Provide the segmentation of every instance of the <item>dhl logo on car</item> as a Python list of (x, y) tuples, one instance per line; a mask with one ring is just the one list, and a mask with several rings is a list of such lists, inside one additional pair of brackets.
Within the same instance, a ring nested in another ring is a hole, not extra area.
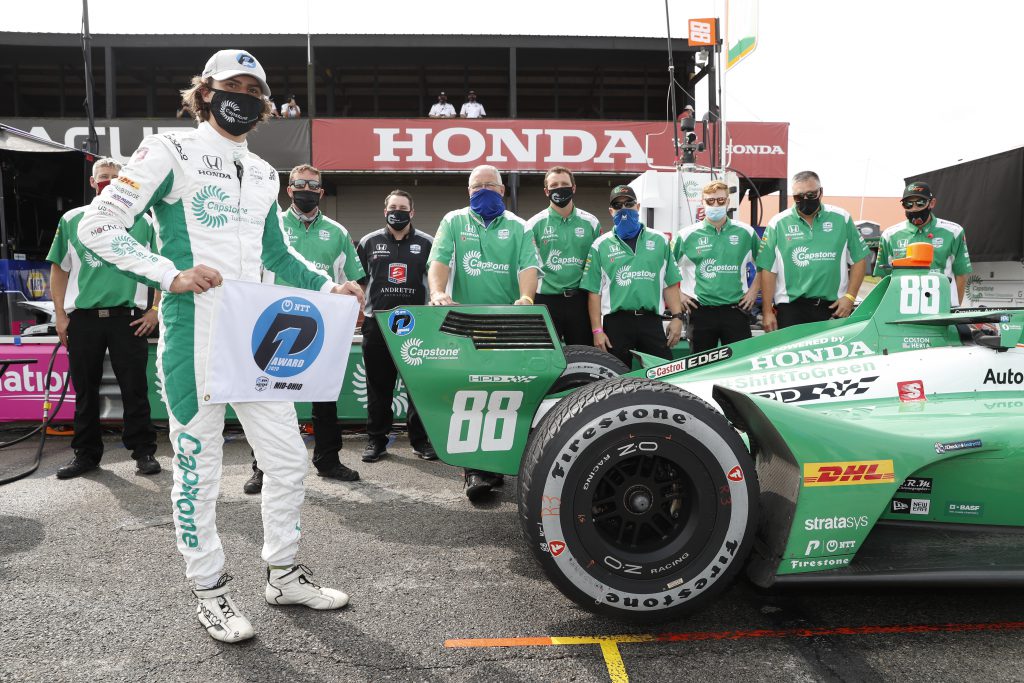
[(895, 477), (893, 460), (874, 460), (866, 461), (831, 462), (827, 463), (804, 463), (804, 486), (835, 486), (881, 484), (894, 482)]

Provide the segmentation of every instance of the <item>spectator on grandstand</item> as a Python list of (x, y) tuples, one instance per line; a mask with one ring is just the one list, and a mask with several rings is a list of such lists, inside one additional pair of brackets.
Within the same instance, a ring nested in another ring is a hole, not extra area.
[(181, 118), (191, 119), (193, 118), (192, 111), (183, 102), (177, 110), (176, 114), (176, 118), (183, 119)]
[(268, 97), (266, 98), (269, 103), (271, 107), (270, 116), (273, 118), (280, 118), (280, 114), (277, 106), (272, 97)]
[(284, 118), (299, 118), (301, 115), (301, 110), (296, 100), (296, 96), (293, 94), (288, 94), (287, 101), (281, 108), (280, 116)]
[(429, 118), (454, 118), (456, 114), (454, 107), (449, 102), (448, 104), (446, 94), (443, 90), (439, 95), (436, 103), (431, 108), (428, 114)]
[(460, 112), (460, 118), (482, 118), (486, 116), (486, 112), (482, 104), (477, 102), (475, 90), (470, 90), (467, 95), (468, 101), (462, 105)]

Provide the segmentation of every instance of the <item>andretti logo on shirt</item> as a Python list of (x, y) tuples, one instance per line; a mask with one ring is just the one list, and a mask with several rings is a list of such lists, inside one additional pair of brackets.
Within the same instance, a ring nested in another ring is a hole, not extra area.
[(617, 271), (615, 276), (616, 284), (623, 287), (629, 286), (634, 281), (648, 281), (653, 282), (657, 274), (647, 270), (632, 270), (632, 266), (628, 265), (624, 265)]
[(482, 254), (478, 251), (472, 250), (465, 253), (462, 262), (464, 271), (469, 275), (475, 277), (480, 275), (484, 272), (492, 273), (505, 274), (510, 273), (510, 266), (506, 262), (505, 264), (482, 260)]
[(837, 256), (837, 252), (833, 251), (811, 251), (805, 245), (794, 249), (791, 254), (792, 260), (795, 265), (802, 268), (807, 266), (813, 262), (834, 261)]
[(268, 306), (258, 318), (252, 332), (251, 347), (253, 358), (257, 366), (268, 375), (279, 378), (294, 376), (309, 368), (319, 355), (324, 343), (324, 325), (323, 318), (316, 305), (304, 298), (291, 296), (281, 299)]
[(719, 273), (732, 274), (737, 274), (740, 266), (732, 264), (718, 264), (717, 259), (709, 258), (702, 261), (699, 270), (701, 278), (706, 279), (715, 279)]

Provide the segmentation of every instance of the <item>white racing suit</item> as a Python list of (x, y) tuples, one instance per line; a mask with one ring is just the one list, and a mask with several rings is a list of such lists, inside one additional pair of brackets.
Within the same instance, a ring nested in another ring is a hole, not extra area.
[[(179, 271), (201, 264), (217, 269), (225, 279), (260, 282), (261, 265), (302, 287), (329, 291), (334, 284), (289, 247), (278, 217), (279, 180), (275, 170), (240, 143), (233, 143), (204, 122), (195, 132), (147, 136), (120, 174), (89, 207), (79, 225), (80, 242), (102, 259), (146, 284), (167, 290)], [(225, 405), (202, 405), (214, 294), (210, 291), (202, 294), (165, 294), (161, 303), (157, 368), (170, 423), (170, 440), (175, 453), (172, 498), (177, 547), (186, 560), (186, 576), (200, 588), (213, 587), (223, 570), (224, 556), (216, 527), (216, 508), (222, 465)], [(263, 559), (272, 566), (292, 565), (300, 535), (300, 514), (308, 459), (292, 402), (263, 402), (232, 405), (267, 478), (261, 495), (264, 530)], [(127, 230), (150, 205), (155, 209), (161, 255), (153, 254), (127, 234)]]

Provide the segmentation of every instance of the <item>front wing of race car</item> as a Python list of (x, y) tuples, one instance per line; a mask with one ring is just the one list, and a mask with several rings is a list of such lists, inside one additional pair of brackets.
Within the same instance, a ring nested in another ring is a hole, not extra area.
[(1024, 479), (1024, 426), (1019, 418), (1021, 401), (1009, 400), (1006, 394), (974, 392), (948, 396), (909, 406), (895, 399), (803, 408), (717, 386), (712, 394), (734, 426), (747, 433), (757, 467), (761, 491), (761, 516), (748, 574), (760, 586), (794, 582), (949, 583), (976, 581), (1024, 584), (1024, 513), (1019, 504), (1020, 484)]

